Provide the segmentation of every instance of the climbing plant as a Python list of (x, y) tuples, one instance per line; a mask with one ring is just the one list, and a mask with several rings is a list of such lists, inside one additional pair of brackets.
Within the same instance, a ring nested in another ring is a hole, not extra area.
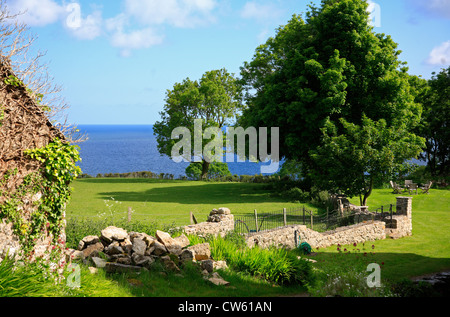
[(44, 110), (45, 111), (50, 112), (51, 108), (47, 105), (42, 104), (44, 97), (44, 95), (39, 93), (35, 93), (23, 83), (20, 79), (13, 75), (11, 75), (4, 79), (4, 83), (7, 85), (17, 87), (23, 86), (26, 90), (30, 96), (32, 96), (35, 100), (38, 106)]
[(38, 149), (29, 150), (24, 153), (42, 163), (42, 178), (40, 183), (42, 192), (41, 202), (38, 212), (33, 215), (34, 230), (39, 230), (45, 224), (54, 237), (58, 237), (61, 226), (60, 222), (67, 202), (69, 201), (71, 193), (70, 183), (81, 173), (80, 167), (76, 166), (76, 162), (81, 160), (78, 150), (78, 146), (68, 144), (56, 139), (46, 147)]
[[(0, 219), (5, 218), (13, 223), (14, 232), (19, 237), (24, 253), (28, 253), (32, 251), (36, 241), (47, 232), (51, 235), (56, 243), (61, 232), (63, 216), (66, 204), (70, 200), (71, 191), (70, 184), (77, 176), (81, 174), (81, 170), (76, 164), (80, 159), (78, 147), (64, 142), (56, 139), (45, 147), (23, 151), (31, 158), (40, 162), (42, 167), (40, 171), (28, 174), (13, 194), (0, 192), (0, 194), (8, 195), (8, 199), (0, 207)], [(33, 201), (36, 207), (29, 217), (24, 217), (21, 206), (25, 199)], [(12, 177), (19, 172), (15, 169), (6, 173), (0, 181), (0, 188)]]

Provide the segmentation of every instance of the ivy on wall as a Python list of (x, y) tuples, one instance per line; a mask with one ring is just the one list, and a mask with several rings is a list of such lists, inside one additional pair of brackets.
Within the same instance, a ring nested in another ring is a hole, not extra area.
[[(71, 145), (60, 140), (56, 139), (45, 147), (37, 149), (27, 150), (23, 152), (32, 159), (39, 161), (42, 165), (40, 173), (32, 173), (24, 177), (22, 184), (18, 187), (15, 193), (11, 195), (7, 201), (0, 206), (0, 219), (5, 218), (13, 223), (15, 234), (19, 237), (24, 252), (27, 253), (32, 251), (36, 241), (43, 236), (45, 232), (51, 233), (55, 243), (61, 232), (63, 216), (66, 204), (70, 200), (71, 191), (70, 184), (77, 176), (81, 174), (81, 169), (75, 164), (81, 160), (78, 150), (78, 146)], [(24, 217), (21, 206), (25, 199), (30, 201), (30, 197), (36, 197), (37, 194), (38, 199), (32, 199), (33, 203), (36, 207), (34, 212), (28, 217)], [(17, 169), (6, 173), (0, 183), (7, 182), (9, 178), (17, 173)]]

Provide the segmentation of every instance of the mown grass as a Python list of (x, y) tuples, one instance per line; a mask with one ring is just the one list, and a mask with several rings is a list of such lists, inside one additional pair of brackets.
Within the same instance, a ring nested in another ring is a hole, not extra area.
[[(411, 278), (450, 269), (450, 191), (446, 189), (432, 189), (429, 195), (423, 194), (403, 195), (406, 196), (413, 197), (412, 210), (412, 221), (413, 229), (412, 236), (396, 240), (390, 239), (368, 242), (364, 244), (340, 246), (339, 250), (336, 246), (325, 249), (315, 250), (315, 255), (310, 258), (318, 261), (315, 267), (324, 272), (332, 273), (345, 272), (356, 267), (361, 271), (366, 269), (369, 263), (380, 263), (382, 281), (389, 283), (398, 282), (406, 278)], [(390, 189), (376, 189), (369, 199), (369, 206), (380, 206), (395, 202), (395, 198), (402, 195), (394, 195)], [(355, 198), (350, 201), (356, 204), (359, 199)]]
[[(205, 221), (210, 212), (213, 208), (228, 207), (235, 215), (253, 213), (255, 209), (259, 212), (270, 212), (299, 206), (299, 204), (273, 195), (270, 191), (265, 189), (265, 184), (245, 183), (230, 183), (145, 179), (111, 178), (79, 179), (73, 183), (74, 192), (67, 208), (67, 217), (82, 217), (99, 219), (99, 215), (104, 218), (112, 213), (119, 218), (127, 218), (127, 211), (130, 206), (133, 210), (132, 219), (137, 221), (150, 222), (157, 222), (163, 225), (169, 225), (173, 224), (178, 226), (190, 224), (190, 212), (193, 212), (199, 222)], [(311, 205), (307, 209), (314, 210), (318, 209)]]
[[(142, 221), (181, 225), (188, 224), (190, 211), (194, 212), (199, 221), (203, 221), (212, 208), (227, 206), (235, 213), (252, 213), (254, 209), (261, 211), (269, 211), (298, 206), (298, 204), (273, 195), (262, 184), (242, 183), (220, 183), (139, 179), (88, 179), (76, 181), (74, 185), (75, 190), (67, 212), (68, 217), (88, 215), (92, 217), (105, 212), (107, 208), (104, 201), (111, 197), (115, 198), (119, 213), (125, 217), (127, 206), (131, 205), (137, 215), (133, 214), (133, 220)], [(413, 235), (399, 240), (388, 239), (374, 242), (375, 250), (374, 261), (385, 263), (383, 276), (390, 280), (421, 275), (444, 270), (450, 268), (450, 203), (450, 191), (446, 189), (432, 189), (428, 195), (424, 194), (412, 195), (413, 199)], [(319, 262), (318, 267), (329, 269), (334, 265), (346, 267), (345, 262), (334, 246), (328, 249), (316, 251)], [(369, 206), (373, 209), (390, 204), (395, 204), (398, 194), (393, 194), (391, 189), (375, 189), (369, 199)], [(351, 203), (358, 204), (360, 200), (356, 197), (351, 199)], [(345, 246), (341, 249), (353, 250), (353, 246)], [(312, 205), (307, 209), (314, 209)], [(359, 245), (356, 249), (363, 249)], [(146, 216), (137, 217), (142, 214)]]
[[(215, 259), (226, 259), (230, 269), (219, 273), (225, 280), (229, 281), (231, 286), (216, 286), (205, 280), (197, 268), (188, 266), (178, 275), (160, 268), (138, 274), (108, 275), (100, 269), (97, 274), (91, 274), (86, 265), (81, 265), (81, 287), (72, 289), (63, 283), (57, 285), (39, 276), (36, 268), (21, 268), (15, 271), (8, 269), (6, 264), (0, 264), (0, 279), (4, 296), (120, 297), (263, 297), (294, 296), (308, 292), (314, 296), (338, 295), (343, 296), (391, 296), (390, 288), (368, 288), (364, 278), (369, 274), (366, 270), (368, 263), (379, 263), (383, 285), (398, 283), (407, 278), (450, 269), (450, 246), (449, 242), (450, 222), (450, 191), (433, 189), (429, 195), (413, 195), (413, 236), (395, 240), (388, 239), (356, 245), (335, 247), (316, 250), (309, 258), (318, 261), (311, 266), (311, 283), (305, 284), (295, 273), (299, 264), (296, 253), (288, 253), (284, 250), (246, 250), (241, 243), (233, 243), (220, 240), (210, 240)], [(188, 224), (189, 211), (194, 211), (201, 222), (213, 207), (226, 206), (235, 212), (269, 211), (299, 205), (272, 195), (259, 184), (237, 183), (214, 183), (128, 179), (79, 180), (74, 184), (75, 190), (72, 201), (68, 209), (68, 219), (74, 226), (68, 226), (68, 244), (74, 247), (81, 236), (98, 233), (102, 226), (113, 223), (131, 226), (130, 230), (151, 232), (157, 229), (167, 230), (171, 224)], [(374, 208), (395, 202), (396, 195), (388, 189), (376, 189), (369, 200), (369, 206)], [(128, 205), (135, 210), (132, 224), (124, 220)], [(350, 200), (357, 205), (358, 198)], [(137, 213), (144, 215), (139, 220)]]

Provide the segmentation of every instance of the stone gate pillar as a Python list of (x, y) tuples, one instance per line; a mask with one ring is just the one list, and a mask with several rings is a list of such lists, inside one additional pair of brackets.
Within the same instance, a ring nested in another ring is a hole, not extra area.
[(403, 215), (408, 217), (408, 219), (412, 219), (412, 197), (397, 197), (397, 201), (396, 206), (397, 215)]
[(401, 226), (399, 223), (397, 224), (398, 228), (402, 233), (400, 236), (408, 236), (412, 235), (412, 197), (397, 197), (396, 210), (397, 214), (396, 217), (398, 218), (398, 216), (403, 216), (405, 220), (401, 221), (399, 218), (396, 222), (402, 222)]

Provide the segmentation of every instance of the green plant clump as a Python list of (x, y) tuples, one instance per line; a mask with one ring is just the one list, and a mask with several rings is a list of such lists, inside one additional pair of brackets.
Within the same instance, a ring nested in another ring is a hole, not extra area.
[[(280, 285), (307, 285), (314, 282), (312, 267), (308, 261), (299, 258), (297, 250), (288, 250), (284, 248), (274, 248), (265, 249), (258, 247), (248, 248), (243, 238), (236, 234), (229, 234), (225, 237), (208, 237), (206, 241), (210, 244), (212, 257), (216, 260), (225, 260), (232, 270), (261, 278), (266, 281)], [(189, 239), (192, 244), (200, 243), (202, 239), (197, 237), (190, 236)]]
[[(32, 173), (25, 176), (22, 183), (13, 194), (3, 193), (9, 195), (9, 199), (0, 206), (0, 218), (5, 218), (13, 223), (15, 233), (20, 239), (23, 250), (26, 254), (32, 251), (35, 243), (45, 232), (51, 234), (55, 243), (59, 236), (62, 225), (62, 218), (66, 205), (70, 198), (71, 192), (70, 183), (82, 172), (76, 164), (80, 159), (77, 147), (63, 142), (57, 139), (45, 147), (38, 149), (23, 151), (29, 157), (42, 163), (42, 168), (41, 173)], [(21, 207), (24, 200), (31, 196), (36, 197), (41, 197), (34, 202), (36, 209), (27, 220), (22, 214)], [(5, 183), (11, 177), (17, 174), (17, 169), (6, 172), (0, 183)]]

